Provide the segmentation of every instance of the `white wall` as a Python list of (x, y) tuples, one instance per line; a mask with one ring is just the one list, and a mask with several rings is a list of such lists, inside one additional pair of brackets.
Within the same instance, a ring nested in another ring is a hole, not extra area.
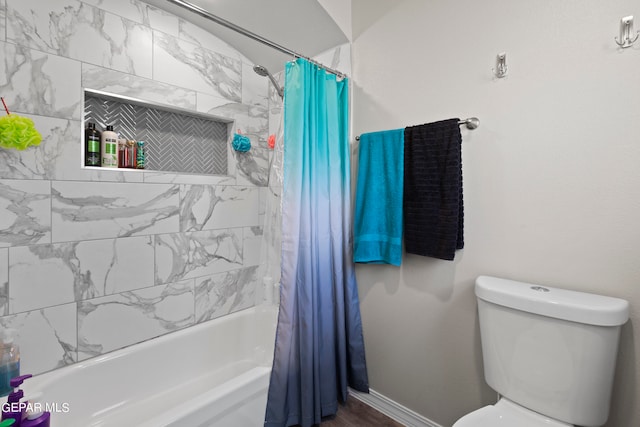
[[(474, 408), (494, 402), (495, 394), (484, 384), (473, 282), (481, 273), (625, 298), (631, 302), (631, 320), (624, 326), (609, 427), (639, 426), (640, 343), (633, 335), (640, 311), (640, 108), (640, 45), (621, 52), (614, 43), (621, 17), (634, 13), (640, 19), (640, 4), (629, 0), (610, 2), (566, 0), (562, 1), (515, 2), (506, 0), (399, 1), (353, 0), (353, 124), (355, 133), (395, 128), (453, 117), (479, 116), (482, 125), (475, 131), (463, 130), (463, 160), (466, 245), (453, 262), (404, 255), (402, 268), (358, 265), (357, 271), (371, 388), (446, 427)], [(494, 79), (492, 73), (496, 54), (506, 51), (510, 73), (506, 79)]]

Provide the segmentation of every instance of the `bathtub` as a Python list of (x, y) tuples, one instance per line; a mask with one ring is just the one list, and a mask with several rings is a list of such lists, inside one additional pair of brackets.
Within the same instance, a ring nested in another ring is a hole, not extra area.
[(26, 396), (42, 393), (41, 404), (52, 410), (51, 427), (131, 426), (142, 427), (200, 427), (259, 426), (263, 424), (274, 343), (277, 308), (270, 306), (258, 306), (94, 358), (26, 380), (23, 386)]

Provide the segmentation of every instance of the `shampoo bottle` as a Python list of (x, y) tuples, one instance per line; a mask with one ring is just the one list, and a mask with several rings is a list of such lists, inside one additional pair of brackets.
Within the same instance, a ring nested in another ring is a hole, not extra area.
[(101, 136), (100, 132), (96, 130), (95, 123), (89, 123), (85, 131), (85, 166), (94, 166), (99, 167), (101, 164)]
[(13, 342), (17, 331), (14, 329), (6, 329), (2, 331), (1, 357), (2, 357), (0, 364), (0, 396), (6, 396), (14, 389), (10, 384), (10, 379), (20, 376), (20, 355), (18, 346)]
[(102, 167), (118, 168), (118, 136), (113, 130), (113, 126), (108, 125), (105, 131), (103, 131), (101, 136), (102, 158)]

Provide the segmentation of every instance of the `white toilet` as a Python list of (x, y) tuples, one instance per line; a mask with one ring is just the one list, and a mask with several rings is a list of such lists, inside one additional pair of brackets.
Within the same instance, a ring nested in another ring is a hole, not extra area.
[(590, 427), (603, 425), (607, 421), (618, 346), (620, 328), (628, 319), (628, 302), (621, 299), (530, 284), (480, 275), (476, 281), (475, 291), (477, 297), (485, 376), (486, 382), (501, 396), (497, 404), (484, 407), (464, 416), (455, 423), (453, 427), (569, 427), (575, 425)]

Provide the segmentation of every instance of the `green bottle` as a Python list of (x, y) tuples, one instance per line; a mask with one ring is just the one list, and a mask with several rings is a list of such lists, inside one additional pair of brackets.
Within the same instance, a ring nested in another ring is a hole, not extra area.
[(95, 123), (88, 123), (87, 127), (85, 130), (85, 166), (92, 166), (97, 167), (101, 166), (101, 136), (100, 132), (96, 128)]
[(136, 168), (139, 169), (145, 169), (145, 160), (146, 156), (145, 151), (145, 146), (144, 148), (145, 142), (143, 141), (137, 141), (136, 144)]

